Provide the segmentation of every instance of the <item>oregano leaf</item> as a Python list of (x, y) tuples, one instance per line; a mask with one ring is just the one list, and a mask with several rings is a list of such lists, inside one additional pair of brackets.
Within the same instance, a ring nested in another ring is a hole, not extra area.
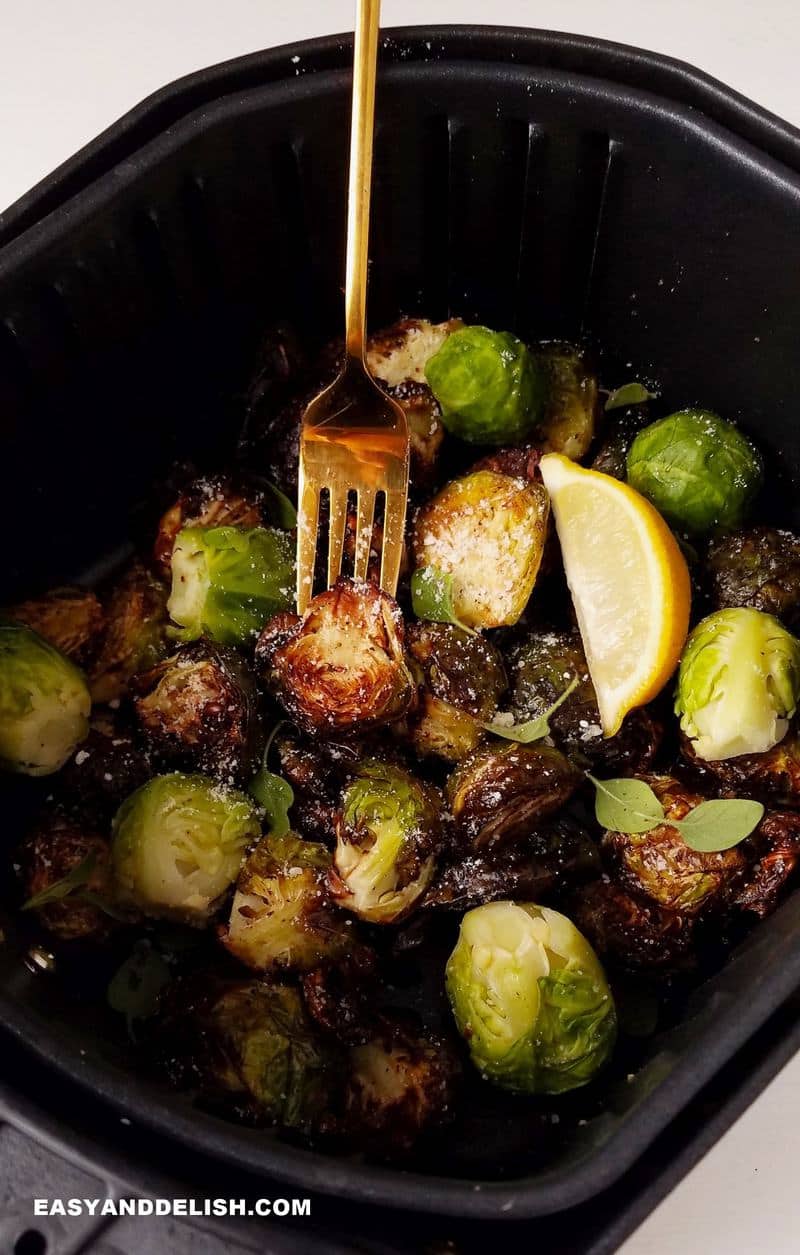
[(713, 799), (702, 802), (681, 821), (671, 821), (673, 826), (679, 831), (684, 842), (695, 851), (708, 853), (725, 851), (734, 847), (751, 834), (763, 818), (764, 808), (760, 802), (744, 799)]
[(449, 623), (459, 627), (475, 636), (474, 630), (461, 622), (456, 613), (454, 599), (454, 580), (452, 574), (446, 573), (433, 566), (426, 566), (415, 571), (411, 580), (411, 591), (413, 611), (418, 619), (435, 622)]
[(527, 744), (543, 738), (550, 734), (549, 717), (564, 703), (579, 684), (579, 679), (576, 675), (569, 685), (560, 695), (551, 706), (538, 717), (519, 724), (505, 725), (495, 722), (487, 722), (480, 725), (486, 730), (499, 737), (520, 743)]
[(612, 391), (607, 398), (604, 407), (606, 412), (619, 408), (639, 405), (655, 398), (657, 394), (650, 391), (639, 382), (630, 382)]
[(601, 827), (614, 831), (637, 834), (649, 831), (663, 822), (665, 817), (663, 807), (653, 791), (643, 780), (621, 778), (602, 781), (587, 773), (596, 790), (595, 803), (595, 816)]
[(50, 903), (60, 901), (73, 894), (80, 888), (88, 884), (93, 873), (97, 860), (97, 850), (91, 850), (82, 861), (61, 878), (31, 897), (22, 905), (21, 910), (37, 910)]
[(170, 970), (165, 960), (149, 940), (143, 939), (136, 943), (131, 954), (120, 967), (109, 984), (107, 991), (107, 999), (109, 1007), (125, 1016), (129, 1033), (133, 1035), (133, 1021), (146, 1019), (153, 1015), (157, 1007), (159, 994), (171, 978)]
[(297, 510), (295, 505), (285, 493), (270, 481), (264, 480), (263, 484), (272, 499), (273, 511), (277, 525), (286, 530), (294, 530), (297, 526)]
[(289, 811), (294, 802), (294, 792), (288, 781), (268, 768), (268, 759), (272, 744), (279, 729), (285, 721), (279, 721), (269, 735), (264, 751), (262, 765), (248, 786), (248, 792), (264, 810), (270, 835), (282, 836), (290, 831)]

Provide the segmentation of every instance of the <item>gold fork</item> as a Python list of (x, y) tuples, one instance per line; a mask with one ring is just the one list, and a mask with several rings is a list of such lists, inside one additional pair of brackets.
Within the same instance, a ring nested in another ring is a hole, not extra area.
[(345, 363), (337, 379), (310, 402), (303, 415), (300, 445), (297, 552), (297, 609), (303, 614), (313, 594), (315, 556), (321, 491), (328, 490), (329, 518), (327, 581), (329, 587), (340, 574), (350, 493), (357, 494), (354, 579), (362, 581), (366, 578), (371, 547), (376, 497), (385, 496), (380, 584), (391, 595), (395, 595), (402, 555), (408, 490), (409, 437), (405, 411), (385, 394), (368, 372), (365, 356), (365, 330), (374, 111), (380, 0), (357, 0), (347, 219), (347, 254), (345, 308)]

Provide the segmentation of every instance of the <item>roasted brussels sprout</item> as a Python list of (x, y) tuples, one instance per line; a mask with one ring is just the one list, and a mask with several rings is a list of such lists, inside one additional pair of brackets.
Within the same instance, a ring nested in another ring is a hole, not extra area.
[(120, 803), (153, 774), (150, 758), (124, 720), (106, 717), (111, 711), (93, 717), (88, 735), (61, 770), (58, 777), (58, 797), (72, 813), (104, 832)]
[(334, 735), (365, 730), (400, 719), (414, 700), (415, 686), (404, 655), (404, 628), (401, 613), (393, 600), (377, 588), (340, 578), (334, 587), (314, 598), (302, 619), (293, 615), (280, 616), (266, 626), (257, 643), (256, 660), (266, 685), (296, 723), (307, 732)]
[(290, 812), (291, 825), (304, 836), (332, 846), (335, 841), (336, 816), (342, 789), (348, 773), (364, 757), (364, 750), (358, 741), (339, 742), (324, 740), (308, 743), (298, 736), (279, 730), (275, 743), (280, 766), (280, 775), (288, 781), (294, 793), (294, 802)]
[(155, 563), (167, 580), (171, 579), (173, 547), (179, 534), (183, 529), (230, 527), (249, 529), (261, 527), (265, 521), (263, 503), (259, 495), (252, 487), (243, 490), (227, 476), (216, 476), (198, 479), (187, 486), (178, 499), (160, 519), (153, 555)]
[(442, 1039), (421, 1034), (404, 1019), (382, 1015), (369, 1040), (350, 1049), (348, 1074), (345, 1089), (345, 1130), (362, 1147), (384, 1153), (409, 1151), (424, 1131), (442, 1125), (450, 1113), (459, 1077), (459, 1068), (454, 1052)]
[(413, 543), (416, 567), (431, 569), (437, 575), (452, 576), (454, 608), (460, 622), (471, 628), (490, 628), (514, 624), (524, 611), (536, 579), (545, 543), (549, 506), (548, 496), (542, 485), (489, 470), (477, 470), (448, 484), (420, 510), (415, 521)]
[(544, 377), (544, 407), (537, 428), (537, 435), (541, 438), (543, 451), (561, 453), (574, 460), (581, 460), (588, 451), (594, 437), (599, 395), (597, 378), (588, 366), (585, 353), (574, 345), (554, 342), (541, 345), (533, 358)]
[(327, 886), (327, 874), (332, 862), (330, 854), (324, 845), (303, 840), (290, 832), (283, 836), (271, 835), (262, 839), (249, 855), (239, 876), (228, 926), (222, 937), (225, 948), (239, 960), (257, 971), (269, 972), (281, 969), (304, 972), (343, 953), (348, 943), (347, 921), (337, 915), (331, 904)]
[(712, 599), (716, 608), (749, 607), (774, 615), (791, 626), (800, 622), (800, 537), (789, 531), (760, 525), (724, 536), (711, 544), (706, 561)]
[(303, 994), (308, 1011), (318, 1026), (336, 1040), (349, 1044), (360, 1044), (368, 1040), (374, 1027), (374, 1006), (378, 990), (375, 952), (363, 945), (352, 945), (347, 952), (337, 956), (334, 962), (328, 962), (305, 973), (302, 982)]
[(702, 534), (717, 528), (737, 527), (744, 519), (761, 485), (762, 467), (760, 456), (747, 439), (732, 425), (710, 411), (686, 409), (650, 424), (637, 435), (627, 455), (627, 477), (631, 485), (649, 499), (666, 519), (678, 528), (693, 534)]
[(646, 902), (627, 893), (619, 886), (604, 878), (587, 885), (574, 895), (570, 908), (573, 918), (598, 952), (618, 967), (634, 972), (648, 970), (670, 973), (691, 966), (695, 961), (693, 947), (696, 917), (690, 914), (669, 910), (652, 901)]
[(104, 623), (104, 615), (99, 599), (91, 590), (77, 588), (62, 588), (48, 592), (44, 596), (19, 603), (7, 612), (9, 618), (30, 628), (61, 653), (80, 665), (85, 665), (97, 642)]
[(540, 743), (528, 745), (511, 743), (497, 747), (493, 745), (480, 748), (456, 768), (447, 782), (447, 798), (458, 829), (473, 847), (479, 848), (524, 837), (562, 806), (581, 784), (582, 776), (557, 749)]
[(800, 642), (773, 617), (754, 609), (742, 608), (721, 610), (702, 620), (691, 632), (681, 659), (674, 712), (681, 717), (681, 727), (699, 758), (712, 761), (768, 751), (781, 740), (796, 709), (800, 692)]
[(330, 881), (333, 896), (341, 906), (368, 921), (383, 924), (396, 922), (412, 910), (432, 879), (437, 851), (441, 843), (441, 825), (436, 800), (429, 789), (403, 769), (374, 760), (365, 760), (354, 772), (344, 792), (337, 824), (337, 841)]
[(408, 651), (421, 676), (422, 688), (419, 702), (409, 720), (409, 735), (414, 748), (421, 757), (435, 755), (452, 762), (459, 761), (472, 751), (485, 736), (481, 723), (492, 720), (507, 682), (502, 656), (491, 643), (454, 625), (439, 623), (414, 623), (409, 626), (407, 634)]
[(462, 920), (458, 941), (446, 967), (446, 986), (456, 1022), (468, 1044), (472, 1061), (486, 1079), (508, 1089), (530, 1093), (560, 1093), (588, 1083), (611, 1055), (616, 1037), (616, 1014), (613, 999), (597, 955), (572, 922), (559, 912), (532, 904), (498, 901), (470, 910)]
[(562, 751), (573, 758), (587, 761), (617, 774), (645, 770), (652, 762), (661, 740), (661, 728), (646, 709), (636, 709), (629, 713), (618, 733), (610, 738), (603, 738), (599, 711), (580, 636), (577, 632), (539, 631), (529, 633), (509, 654), (509, 669), (512, 680), (512, 709), (516, 723), (521, 723), (544, 715), (577, 678), (578, 685), (565, 700), (548, 718), (553, 738)]
[(155, 917), (174, 917), (199, 926), (206, 922), (237, 876), (245, 850), (261, 833), (257, 809), (249, 798), (206, 777), (175, 772), (153, 778), (127, 798), (114, 817), (112, 828), (112, 861), (117, 898)]
[(408, 425), (410, 442), (410, 491), (414, 496), (431, 487), (434, 481), (438, 457), (444, 438), (445, 431), (441, 416), (441, 408), (427, 384), (408, 381), (386, 389), (390, 396), (399, 403), (405, 412)]
[(33, 776), (44, 776), (56, 772), (67, 760), (87, 734), (91, 699), (83, 673), (61, 653), (28, 627), (11, 621), (0, 620), (0, 769)]
[(401, 320), (389, 327), (370, 336), (367, 345), (367, 364), (371, 374), (390, 387), (399, 387), (406, 383), (425, 383), (425, 366), (453, 333), (462, 329), (463, 324), (457, 319), (436, 323), (414, 318)]
[(741, 847), (710, 853), (699, 852), (687, 845), (671, 822), (681, 820), (705, 799), (669, 776), (651, 776), (646, 780), (664, 808), (665, 822), (644, 833), (634, 834), (606, 831), (601, 845), (621, 884), (634, 893), (654, 901), (663, 907), (685, 914), (695, 914), (722, 900), (730, 888), (743, 874), (747, 861)]
[(220, 644), (244, 645), (257, 635), (269, 618), (290, 608), (294, 601), (294, 546), (289, 533), (276, 528), (254, 528), (218, 527), (184, 529), (177, 535), (172, 558), (172, 590), (168, 603), (169, 614), (182, 630), (179, 635), (183, 641), (193, 640), (204, 634)]
[(62, 941), (95, 939), (104, 940), (113, 925), (113, 919), (97, 902), (110, 897), (109, 841), (97, 833), (88, 830), (61, 814), (51, 812), (39, 822), (23, 843), (19, 856), (26, 899), (46, 929)]
[(167, 762), (214, 776), (230, 783), (241, 782), (251, 774), (262, 746), (255, 688), (250, 675), (235, 651), (201, 640), (181, 648), (169, 658), (133, 678), (134, 706), (139, 723), (154, 753)]
[(152, 666), (166, 653), (167, 593), (165, 586), (148, 571), (141, 562), (135, 561), (116, 582), (105, 604), (106, 623), (99, 648), (88, 670), (92, 700), (97, 703), (107, 703), (125, 696), (130, 678), (136, 672)]
[(681, 741), (681, 751), (685, 762), (702, 782), (714, 784), (717, 790), (734, 796), (752, 798), (768, 804), (800, 807), (800, 736), (794, 724), (779, 743), (763, 753), (743, 754), (733, 758), (709, 761), (698, 758), (689, 739), (684, 736)]
[(800, 859), (800, 815), (794, 812), (775, 811), (767, 813), (749, 843), (755, 849), (756, 861), (748, 870), (744, 880), (737, 888), (733, 898), (733, 905), (763, 918), (774, 910)]
[(591, 465), (593, 469), (622, 481), (627, 481), (627, 456), (635, 437), (647, 423), (647, 413), (644, 407), (632, 407), (618, 410), (607, 416), (602, 431), (601, 441)]
[(544, 393), (544, 383), (541, 372), (526, 346), (510, 333), (493, 331), (483, 326), (469, 326), (452, 333), (425, 365), (425, 377), (442, 409), (442, 419), (447, 430), (473, 444), (501, 444), (518, 442), (529, 434), (541, 416)]

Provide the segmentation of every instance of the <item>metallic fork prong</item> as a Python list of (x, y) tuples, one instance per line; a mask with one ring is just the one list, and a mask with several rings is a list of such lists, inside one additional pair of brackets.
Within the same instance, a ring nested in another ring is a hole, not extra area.
[(327, 580), (328, 586), (331, 587), (341, 572), (343, 550), (348, 510), (348, 491), (347, 486), (338, 484), (330, 486), (328, 557)]
[(397, 587), (403, 554), (407, 500), (407, 493), (404, 489), (386, 492), (380, 581), (382, 588), (393, 596)]
[(357, 495), (357, 518), (355, 540), (354, 572), (353, 577), (355, 581), (362, 582), (366, 580), (369, 560), (372, 544), (376, 491), (371, 488), (359, 487)]
[(297, 587), (297, 609), (300, 614), (304, 613), (313, 595), (314, 574), (319, 512), (319, 488), (313, 480), (306, 479), (301, 462), (301, 471), (298, 498), (297, 559), (298, 582)]

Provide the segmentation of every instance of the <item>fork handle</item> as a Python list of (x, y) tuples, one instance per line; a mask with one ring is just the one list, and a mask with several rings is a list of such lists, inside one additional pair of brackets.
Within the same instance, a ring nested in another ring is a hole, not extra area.
[(357, 0), (351, 126), (351, 143), (348, 194), (345, 311), (346, 348), (348, 357), (363, 363), (365, 351), (370, 209), (376, 78), (380, 7), (380, 0)]

